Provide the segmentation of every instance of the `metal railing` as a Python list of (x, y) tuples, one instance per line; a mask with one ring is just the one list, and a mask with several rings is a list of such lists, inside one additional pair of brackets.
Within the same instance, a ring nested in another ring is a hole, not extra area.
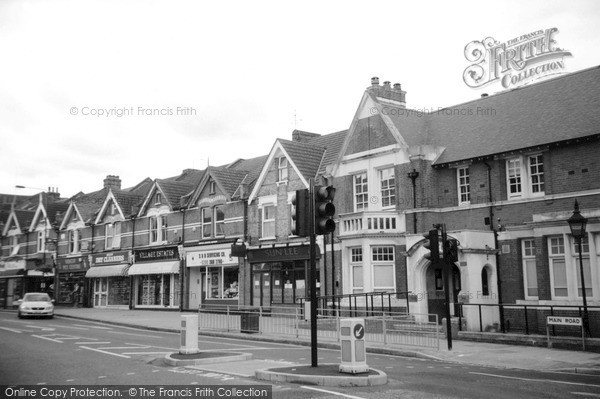
[[(331, 295), (321, 296), (317, 297), (317, 306), (320, 315), (331, 314), (339, 315), (345, 317), (356, 317), (379, 316), (385, 313), (400, 313), (407, 314), (409, 307), (409, 292), (373, 292), (349, 294)], [(309, 302), (310, 298), (303, 297), (296, 299), (303, 311), (306, 303)]]
[[(533, 334), (545, 335), (547, 316), (583, 317), (583, 306), (573, 305), (537, 305), (503, 304), (486, 304), (456, 303), (459, 319), (458, 328), (462, 331), (463, 319), (471, 319), (469, 330), (483, 332), (495, 331), (495, 332), (524, 334), (528, 335)], [(595, 338), (600, 338), (600, 306), (588, 306), (590, 337)], [(555, 336), (580, 336), (580, 331), (569, 326), (551, 326), (551, 334)], [(483, 320), (490, 319), (490, 311), (504, 316), (502, 321), (498, 318), (499, 322), (490, 323)]]
[[(239, 306), (205, 306), (199, 309), (199, 329), (207, 331), (240, 332), (249, 332), (268, 335), (293, 337), (299, 339), (310, 339), (310, 318), (306, 318), (299, 307), (282, 307), (258, 308)], [(367, 344), (374, 343), (392, 346), (396, 345), (425, 347), (439, 349), (439, 338), (440, 332), (436, 315), (408, 315), (404, 313), (384, 312), (380, 314), (364, 317), (366, 329), (365, 339)], [(340, 328), (341, 311), (334, 314), (327, 314), (331, 309), (319, 309), (319, 314), (317, 320), (317, 335), (321, 341), (340, 342)]]

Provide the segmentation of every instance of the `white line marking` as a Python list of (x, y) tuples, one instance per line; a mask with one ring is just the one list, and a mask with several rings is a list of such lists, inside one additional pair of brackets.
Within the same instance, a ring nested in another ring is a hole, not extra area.
[(74, 326), (90, 328), (99, 329), (103, 329), (110, 330), (113, 328), (100, 326), (92, 325), (88, 325), (74, 324)]
[(109, 341), (99, 342), (97, 341), (93, 342), (89, 342), (79, 341), (81, 342), (76, 342), (73, 344), (80, 345), (98, 344), (108, 344), (112, 343)]
[(589, 398), (590, 397), (596, 397), (600, 398), (600, 394), (591, 393), (585, 392), (571, 392), (571, 394), (575, 395), (579, 395), (584, 396)]
[(139, 355), (156, 354), (162, 354), (173, 353), (171, 352), (167, 352), (161, 351), (163, 352), (122, 352), (122, 354), (127, 355)]
[(140, 344), (128, 343), (124, 343), (128, 345), (133, 345), (138, 347), (139, 348), (151, 348), (164, 349), (172, 351), (177, 351), (181, 348), (175, 348), (156, 346), (145, 346)]
[(22, 331), (21, 330), (13, 329), (5, 327), (0, 327), (0, 329), (16, 333), (22, 333)]
[(124, 349), (137, 349), (150, 348), (149, 346), (137, 347), (125, 346), (121, 346), (123, 347), (102, 347), (98, 349), (102, 349), (105, 350)]
[(64, 340), (76, 340), (84, 338), (82, 337), (62, 337), (59, 339)]
[(80, 346), (80, 348), (98, 352), (115, 356), (120, 357), (126, 358), (130, 358), (130, 356), (123, 355), (119, 354), (112, 353), (107, 351), (105, 351), (98, 349), (85, 346)]
[(301, 386), (301, 388), (318, 391), (321, 392), (335, 395), (353, 399), (364, 399), (364, 398), (356, 396), (349, 395), (332, 391), (322, 389), (306, 386)]
[(62, 341), (61, 341), (46, 337), (37, 335), (32, 335), (30, 336), (34, 337), (47, 340), (52, 341), (52, 342), (63, 343)]
[(592, 384), (580, 383), (564, 381), (553, 380), (545, 379), (535, 379), (516, 377), (499, 375), (493, 374), (474, 372), (468, 372), (471, 374), (487, 376), (495, 377), (500, 378), (513, 379), (525, 381), (530, 381), (539, 382), (564, 384), (569, 385), (573, 385), (593, 387), (600, 387), (600, 385)]
[(151, 338), (163, 338), (161, 337), (144, 334), (127, 333), (119, 331), (107, 331), (108, 333), (112, 333), (122, 335), (129, 335), (146, 337)]
[(82, 330), (89, 330), (89, 328), (78, 327), (68, 326), (63, 326), (59, 325), (49, 324), (49, 326), (61, 328), (75, 329)]

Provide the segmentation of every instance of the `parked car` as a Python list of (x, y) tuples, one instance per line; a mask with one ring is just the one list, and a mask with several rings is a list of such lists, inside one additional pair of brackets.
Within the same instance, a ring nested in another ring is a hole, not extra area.
[(52, 318), (54, 315), (54, 306), (53, 304), (54, 300), (46, 293), (38, 293), (33, 292), (29, 293), (26, 293), (23, 298), (18, 300), (18, 318), (29, 317), (45, 317)]

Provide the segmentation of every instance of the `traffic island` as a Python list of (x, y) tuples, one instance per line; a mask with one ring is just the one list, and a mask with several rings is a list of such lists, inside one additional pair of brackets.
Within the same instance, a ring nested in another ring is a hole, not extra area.
[(165, 357), (165, 362), (171, 366), (191, 366), (198, 365), (240, 361), (249, 360), (252, 358), (252, 354), (248, 353), (215, 352), (213, 351), (205, 351), (191, 354), (174, 353), (168, 354)]
[(371, 369), (364, 373), (356, 374), (350, 374), (339, 372), (340, 364), (326, 364), (315, 367), (308, 365), (302, 365), (279, 368), (275, 368), (259, 370), (255, 371), (255, 377), (260, 380), (278, 382), (286, 382), (335, 387), (370, 386), (386, 385), (387, 381), (387, 374), (379, 370)]

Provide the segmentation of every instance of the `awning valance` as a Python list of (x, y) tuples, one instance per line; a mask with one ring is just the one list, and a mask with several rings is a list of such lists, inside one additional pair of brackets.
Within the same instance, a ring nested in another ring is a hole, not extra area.
[(164, 262), (141, 263), (132, 265), (129, 269), (128, 275), (134, 275), (157, 274), (179, 274), (180, 261), (168, 261)]
[(0, 278), (2, 278), (23, 277), (25, 274), (25, 270), (23, 269), (12, 269), (8, 270), (4, 270), (0, 271)]
[(98, 277), (121, 276), (127, 276), (127, 270), (129, 266), (128, 264), (118, 264), (120, 265), (99, 266), (95, 266), (90, 268), (86, 273), (85, 277), (89, 278)]

